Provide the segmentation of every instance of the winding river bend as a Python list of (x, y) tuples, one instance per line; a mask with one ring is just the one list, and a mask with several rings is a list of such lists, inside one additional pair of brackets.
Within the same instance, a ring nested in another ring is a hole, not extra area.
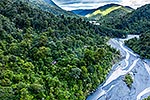
[[(128, 35), (128, 38), (124, 39), (115, 38), (109, 40), (108, 44), (114, 48), (120, 51), (122, 60), (114, 65), (113, 66), (105, 82), (98, 87), (94, 93), (87, 97), (87, 100), (142, 100), (142, 99), (147, 97), (150, 96), (150, 60), (146, 60), (140, 59), (140, 56), (132, 51), (132, 50), (124, 45), (124, 41), (135, 37), (139, 37), (136, 35)], [(128, 88), (125, 82), (123, 81), (124, 77), (127, 73), (130, 73), (132, 75), (133, 81), (131, 88)]]

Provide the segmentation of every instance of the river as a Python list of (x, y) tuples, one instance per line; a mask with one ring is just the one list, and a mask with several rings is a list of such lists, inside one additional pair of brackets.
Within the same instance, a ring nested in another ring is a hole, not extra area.
[[(100, 84), (96, 90), (92, 94), (87, 97), (87, 100), (142, 100), (142, 99), (147, 97), (150, 96), (150, 60), (146, 60), (140, 59), (140, 56), (132, 51), (131, 49), (124, 45), (124, 41), (136, 37), (138, 38), (140, 36), (134, 35), (127, 35), (129, 36), (125, 39), (114, 38), (109, 40), (108, 45), (120, 51), (121, 56), (122, 60), (117, 63), (113, 65), (111, 70), (107, 77), (106, 81), (102, 84)], [(127, 87), (126, 83), (122, 80), (124, 80), (124, 76), (129, 73), (130, 73), (132, 77), (133, 81), (131, 88)]]

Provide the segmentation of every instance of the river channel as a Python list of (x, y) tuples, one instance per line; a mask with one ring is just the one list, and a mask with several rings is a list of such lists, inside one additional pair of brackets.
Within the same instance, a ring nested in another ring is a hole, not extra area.
[[(117, 63), (113, 65), (111, 70), (107, 77), (106, 81), (98, 86), (98, 88), (92, 93), (87, 98), (87, 100), (142, 100), (147, 97), (150, 96), (150, 60), (142, 59), (141, 59), (139, 55), (135, 53), (129, 48), (126, 45), (125, 47), (124, 41), (136, 37), (138, 38), (140, 36), (134, 35), (127, 35), (129, 36), (125, 39), (115, 38), (109, 40), (108, 45), (120, 51), (121, 56), (121, 60)], [(133, 79), (133, 83), (130, 89), (129, 87), (128, 87), (124, 81), (123, 81), (126, 74), (127, 74), (130, 73)]]

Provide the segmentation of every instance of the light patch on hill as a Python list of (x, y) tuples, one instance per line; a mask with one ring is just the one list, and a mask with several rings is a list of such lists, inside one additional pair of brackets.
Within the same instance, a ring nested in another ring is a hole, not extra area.
[(99, 14), (103, 16), (104, 16), (115, 10), (116, 10), (122, 7), (123, 6), (120, 6), (116, 7), (111, 7), (103, 11), (101, 10), (97, 10), (91, 14), (86, 15), (86, 17), (91, 17)]

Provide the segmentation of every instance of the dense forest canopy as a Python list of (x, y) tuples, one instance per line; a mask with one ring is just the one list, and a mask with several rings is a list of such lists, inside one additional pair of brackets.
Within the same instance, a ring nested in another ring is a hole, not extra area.
[(150, 30), (150, 4), (147, 4), (130, 13), (125, 16), (122, 17), (118, 23), (116, 23), (115, 27), (118, 29), (120, 29), (128, 31), (128, 33), (133, 34), (138, 34), (145, 33), (145, 32)]
[[(145, 5), (141, 7), (129, 14), (128, 15), (127, 17), (126, 15), (124, 19), (126, 20), (121, 20), (124, 22), (122, 22), (120, 27), (118, 28), (123, 28), (124, 29), (128, 28), (129, 30), (133, 30), (138, 31), (138, 29), (142, 28), (144, 30), (145, 29), (144, 26), (147, 28), (148, 27), (150, 27), (149, 25), (150, 17), (150, 4), (146, 4), (148, 5)], [(142, 29), (141, 32), (143, 32)]]
[(24, 2), (20, 0), (15, 1), (11, 0), (1, 0), (0, 5), (0, 96), (1, 100), (39, 100), (43, 99), (48, 100), (84, 100), (88, 94), (94, 90), (98, 85), (104, 81), (111, 67), (114, 62), (118, 57), (119, 53), (106, 44), (106, 43), (109, 38), (103, 36), (117, 37), (115, 36), (122, 37), (126, 34), (116, 33), (116, 30), (109, 29), (100, 27), (93, 25), (81, 18), (76, 18), (66, 17), (65, 15), (57, 16), (45, 11), (44, 11), (37, 7), (32, 7), (30, 3)]
[(140, 34), (144, 33), (148, 31), (150, 31), (150, 4), (147, 4), (143, 6), (138, 8), (139, 9), (133, 10), (128, 10), (124, 8), (115, 10), (116, 11), (113, 11), (107, 15), (103, 17), (102, 16), (100, 20), (97, 20), (97, 22), (99, 22), (101, 26), (107, 27), (115, 29), (122, 31), (124, 31), (128, 34)]
[(146, 32), (146, 33), (141, 34), (139, 38), (136, 38), (126, 41), (126, 45), (131, 48), (134, 52), (138, 53), (142, 58), (145, 58), (150, 59), (150, 32)]
[[(109, 38), (117, 37), (122, 38), (126, 37), (126, 35), (130, 33), (135, 34), (141, 34), (139, 39), (135, 38), (125, 42), (126, 44), (136, 52), (141, 55), (141, 57), (150, 59), (150, 31), (149, 33), (150, 26), (149, 24), (150, 6), (146, 5), (130, 13), (127, 13), (122, 10), (118, 10), (118, 12), (113, 12), (111, 13), (101, 21), (104, 25), (95, 25), (89, 22), (88, 20), (81, 17), (72, 16), (70, 17), (67, 12), (63, 11), (63, 14), (58, 14), (61, 12), (61, 8), (55, 15), (56, 8), (51, 7), (42, 5), (32, 2), (27, 2), (30, 0), (1, 0), (0, 5), (0, 100), (42, 100), (40, 99), (48, 100), (82, 100), (86, 99), (87, 95), (96, 89), (99, 84), (103, 83), (114, 62), (119, 59), (119, 52), (112, 48), (106, 44)], [(107, 23), (109, 18), (114, 15), (119, 13), (124, 13), (120, 16), (114, 17), (114, 21)], [(125, 78), (127, 83), (132, 84), (132, 79), (128, 80), (129, 77)], [(73, 15), (70, 12), (69, 15)]]

